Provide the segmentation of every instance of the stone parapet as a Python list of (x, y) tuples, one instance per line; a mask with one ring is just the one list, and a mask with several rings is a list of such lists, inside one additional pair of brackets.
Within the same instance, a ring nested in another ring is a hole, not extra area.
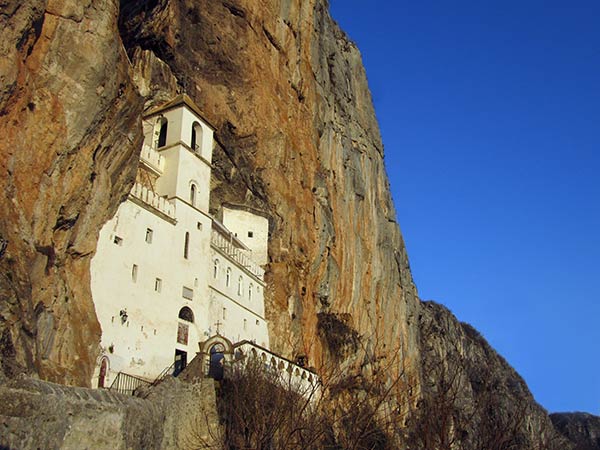
[(264, 280), (264, 270), (258, 265), (251, 260), (251, 254), (249, 250), (242, 249), (236, 246), (226, 237), (217, 231), (213, 230), (211, 237), (211, 246), (224, 255), (229, 257), (242, 266), (253, 275), (260, 280)]
[(139, 183), (135, 183), (130, 193), (131, 196), (139, 200), (146, 205), (174, 220), (175, 220), (175, 207), (174, 203), (163, 197)]

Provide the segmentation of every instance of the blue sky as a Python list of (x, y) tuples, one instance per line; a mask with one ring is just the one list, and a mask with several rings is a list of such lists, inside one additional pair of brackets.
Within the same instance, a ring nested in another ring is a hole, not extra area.
[(568, 1), (403, 1), (330, 0), (332, 15), (361, 50), (385, 146), (387, 168), (398, 217), (408, 249), (412, 270), (421, 298), (445, 303), (460, 319), (474, 325), (524, 377), (537, 400), (551, 412), (578, 410), (600, 415), (600, 25), (600, 1)]

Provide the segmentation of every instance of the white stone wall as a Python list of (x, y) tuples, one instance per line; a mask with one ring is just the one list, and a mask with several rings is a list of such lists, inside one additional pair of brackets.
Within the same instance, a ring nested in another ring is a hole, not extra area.
[[(213, 219), (207, 214), (210, 184), (210, 161), (212, 149), (212, 129), (183, 106), (163, 113), (169, 121), (166, 145), (159, 152), (164, 158), (164, 169), (157, 182), (156, 193), (141, 195), (139, 186), (134, 186), (134, 194), (120, 206), (115, 216), (101, 229), (96, 254), (91, 263), (91, 288), (97, 315), (102, 328), (102, 356), (109, 358), (109, 370), (105, 384), (109, 387), (119, 371), (152, 380), (173, 363), (176, 349), (187, 352), (188, 362), (196, 355), (199, 342), (216, 333), (218, 321), (220, 333), (233, 341), (251, 340), (265, 347), (269, 345), (267, 325), (264, 316), (264, 283), (261, 270), (253, 272), (244, 267), (244, 262), (211, 245)], [(193, 122), (202, 123), (201, 158), (189, 148)], [(189, 326), (187, 345), (177, 342), (179, 323)], [(192, 310), (195, 322), (189, 323), (178, 318), (180, 310), (186, 306)], [(147, 143), (152, 143), (156, 129), (151, 125), (157, 121), (151, 118), (147, 122)], [(191, 181), (197, 184), (196, 201), (192, 206), (189, 197)], [(98, 368), (91, 383), (97, 387)], [(219, 259), (218, 271), (214, 273), (214, 262)], [(226, 281), (228, 267), (230, 271), (230, 283)], [(243, 285), (238, 292), (239, 277)], [(126, 312), (126, 320), (122, 318), (121, 311)], [(185, 252), (186, 233), (188, 245)]]
[(268, 240), (269, 222), (267, 218), (241, 209), (237, 209), (229, 207), (223, 207), (223, 224), (237, 236), (240, 241), (244, 243), (252, 252), (252, 257), (255, 262), (261, 266), (268, 263)]
[[(269, 341), (267, 324), (264, 315), (264, 282), (256, 277), (223, 252), (213, 246), (211, 250), (211, 273), (209, 283), (211, 290), (211, 309), (213, 316), (218, 316), (221, 324), (219, 332), (233, 342), (237, 342), (245, 339), (253, 341), (268, 348)], [(217, 331), (213, 323), (211, 330), (211, 335)], [(215, 262), (217, 263), (215, 274)], [(229, 272), (229, 284), (227, 281)]]
[[(92, 261), (91, 272), (91, 284), (95, 307), (102, 329), (101, 343), (103, 354), (109, 358), (110, 368), (109, 384), (119, 370), (151, 380), (174, 361), (175, 347), (187, 351), (190, 359), (197, 350), (196, 343), (208, 322), (205, 312), (208, 304), (206, 281), (201, 282), (203, 273), (183, 258), (183, 228), (130, 201), (126, 201), (119, 209), (116, 216), (101, 230), (96, 255)], [(177, 344), (178, 313), (183, 306), (187, 306), (194, 312), (195, 320), (189, 327), (188, 346)], [(198, 235), (190, 240), (190, 254), (207, 254), (208, 235), (202, 240)], [(193, 289), (193, 300), (188, 300), (182, 297), (183, 286)], [(147, 229), (152, 231), (152, 242), (146, 242)], [(127, 320), (123, 322), (120, 315), (121, 309), (127, 312)], [(210, 229), (210, 219), (204, 218), (205, 227)], [(137, 265), (137, 273), (134, 280), (133, 265)], [(157, 292), (157, 279), (161, 286)], [(115, 244), (115, 238), (122, 240)]]

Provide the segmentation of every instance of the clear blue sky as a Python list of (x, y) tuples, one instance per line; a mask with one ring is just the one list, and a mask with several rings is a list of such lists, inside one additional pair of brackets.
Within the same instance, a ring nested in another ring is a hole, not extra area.
[(331, 0), (331, 13), (361, 50), (385, 146), (387, 168), (399, 221), (408, 249), (412, 271), (422, 299), (433, 299), (446, 305), (462, 320), (473, 324), (525, 379), (537, 400), (551, 412), (580, 410), (600, 415), (600, 0), (569, 1), (535, 0), (471, 1), (397, 1)]

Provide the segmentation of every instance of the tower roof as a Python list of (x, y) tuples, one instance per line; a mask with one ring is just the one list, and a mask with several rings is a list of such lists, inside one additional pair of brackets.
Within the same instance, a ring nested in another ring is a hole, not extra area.
[(190, 97), (186, 94), (180, 94), (168, 102), (153, 108), (148, 111), (145, 115), (146, 117), (153, 115), (182, 106), (185, 106), (193, 112), (199, 117), (215, 132), (216, 128), (211, 122), (206, 119), (204, 115), (200, 109)]

